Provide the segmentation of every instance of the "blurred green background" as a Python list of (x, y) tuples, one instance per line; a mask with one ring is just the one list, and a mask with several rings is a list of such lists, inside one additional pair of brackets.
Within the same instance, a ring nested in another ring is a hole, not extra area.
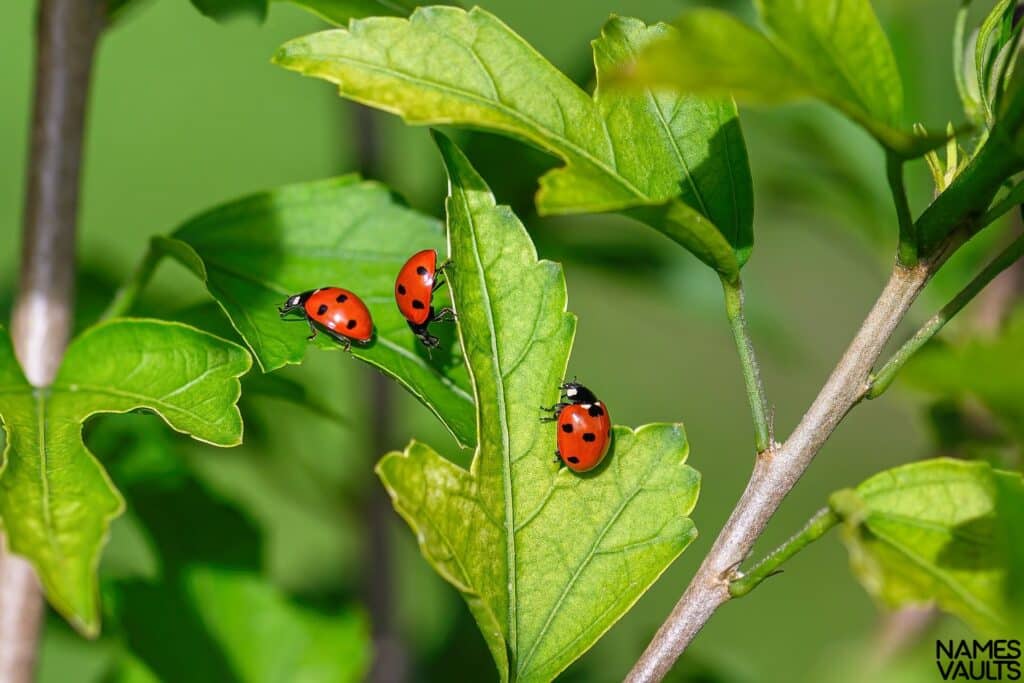
[[(292, 5), (274, 3), (265, 25), (244, 18), (221, 26), (203, 17), (186, 0), (144, 2), (103, 38), (94, 73), (82, 191), (79, 253), (83, 270), (82, 319), (133, 266), (151, 235), (167, 231), (196, 212), (244, 193), (353, 170), (358, 132), (352, 105), (337, 98), (329, 85), (277, 69), (268, 62), (279, 43), (324, 25)], [(705, 477), (694, 519), (702, 535), (625, 618), (564, 676), (564, 680), (620, 680), (675, 602), (742, 490), (752, 463), (752, 434), (743, 387), (714, 275), (666, 239), (639, 224), (612, 217), (537, 218), (529, 204), (537, 175), (555, 162), (521, 145), (485, 135), (459, 136), (500, 200), (519, 210), (545, 256), (566, 262), (571, 308), (580, 318), (571, 371), (597, 390), (623, 425), (684, 419), (692, 445), (691, 462)], [(149, 449), (168, 475), (195, 483), (195, 498), (171, 497), (153, 512), (160, 493), (141, 487), (139, 505), (182, 534), (218, 546), (233, 527), (203, 523), (194, 506), (212, 505), (251, 533), (261, 569), (279, 588), (314, 605), (343, 605), (359, 600), (367, 546), (366, 501), (374, 486), (366, 398), (373, 371), (339, 354), (312, 354), (306, 365), (285, 372), (310, 384), (349, 418), (342, 426), (289, 405), (256, 398), (246, 402), (247, 444), (231, 451), (209, 448), (174, 437), (145, 415), (104, 418), (89, 426), (87, 438), (131, 498), (132, 467), (119, 465), (128, 452)], [(788, 433), (825, 378), (882, 285), (896, 232), (880, 151), (864, 133), (818, 105), (742, 113), (756, 187), (756, 249), (745, 272), (749, 310), (780, 437)], [(879, 612), (850, 575), (838, 538), (827, 538), (796, 558), (782, 575), (717, 614), (676, 669), (680, 680), (791, 681), (884, 680), (889, 674), (867, 672), (881, 632)], [(913, 395), (898, 391), (855, 409), (772, 523), (757, 549), (767, 551), (794, 532), (835, 491), (886, 467), (933, 454), (920, 404)], [(458, 595), (422, 562), (409, 529), (391, 515), (398, 629), (416, 680), (492, 680), (495, 674), (481, 638)], [(16, 277), (31, 97), (34, 3), (0, 2), (0, 151), (0, 287), (7, 302)], [(902, 68), (910, 118), (938, 127), (959, 120), (950, 66), (954, 4), (925, 0), (876, 2)], [(653, 21), (673, 19), (688, 4), (675, 0), (494, 0), (482, 2), (583, 86), (592, 80), (589, 43), (612, 11)], [(444, 175), (426, 131), (375, 113), (382, 156), (380, 177), (419, 210), (441, 215)], [(42, 681), (102, 681), (119, 647), (114, 633), (88, 643), (51, 615), (47, 624), (39, 675)], [(134, 511), (116, 524), (102, 569), (105, 582), (141, 579), (151, 574), (153, 549)], [(391, 448), (401, 448), (414, 434), (461, 463), (468, 461), (424, 408), (397, 392)], [(204, 299), (193, 278), (169, 263), (160, 269), (146, 306), (163, 316)], [(894, 680), (933, 680), (934, 656), (927, 643), (887, 666)], [(198, 656), (169, 627), (159, 644), (167, 656), (187, 662)], [(911, 190), (918, 211), (932, 191), (922, 162), (912, 167)], [(918, 320), (928, 315), (956, 279), (954, 269), (914, 311)], [(176, 609), (173, 595), (145, 618), (159, 623)], [(934, 628), (950, 637), (965, 633), (958, 624), (942, 620)], [(717, 3), (746, 14), (746, 3)]]

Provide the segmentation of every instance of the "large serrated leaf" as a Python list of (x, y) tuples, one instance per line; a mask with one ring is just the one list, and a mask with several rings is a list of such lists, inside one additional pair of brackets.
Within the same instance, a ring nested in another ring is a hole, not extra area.
[[(450, 332), (436, 325), (444, 343), (430, 355), (412, 334), (394, 302), (394, 279), (407, 258), (417, 250), (443, 246), (439, 222), (399, 204), (385, 187), (350, 175), (336, 179), (289, 186), (235, 200), (191, 219), (166, 239), (158, 239), (156, 245), (197, 274), (251, 349), (264, 372), (301, 361), (310, 345), (307, 326), (281, 320), (277, 310), (288, 295), (328, 285), (342, 286), (357, 293), (369, 306), (377, 330), (372, 344), (353, 346), (351, 354), (382, 369), (401, 383), (442, 421), (461, 444), (473, 445), (475, 437), (472, 402), (462, 358)], [(325, 335), (320, 335), (311, 346), (335, 350), (342, 347)]]
[(342, 96), (401, 115), (407, 122), (417, 124), (453, 124), (492, 131), (524, 140), (562, 159), (566, 165), (543, 176), (537, 202), (539, 212), (551, 214), (626, 210), (635, 207), (660, 208), (632, 214), (691, 249), (698, 257), (730, 278), (737, 274), (752, 246), (752, 191), (747, 158), (734, 104), (729, 100), (708, 100), (654, 91), (629, 92), (605, 87), (605, 79), (646, 45), (673, 30), (663, 25), (647, 26), (635, 19), (612, 17), (593, 44), (598, 86), (591, 98), (497, 18), (478, 7), (468, 11), (449, 7), (420, 8), (408, 19), (374, 18), (353, 22), (349, 28), (318, 33), (286, 43), (274, 59), (284, 67), (336, 83)]
[(0, 333), (0, 413), (8, 439), (0, 480), (0, 513), (11, 550), (29, 559), (35, 567), (51, 604), (82, 632), (93, 636), (99, 628), (96, 568), (111, 520), (123, 510), (123, 501), (102, 467), (82, 443), (82, 423), (92, 415), (145, 409), (158, 414), (174, 429), (220, 447), (240, 444), (243, 426), (236, 404), (240, 391), (238, 378), (248, 370), (252, 361), (243, 348), (184, 325), (157, 321), (123, 319), (89, 329), (70, 344), (52, 387), (35, 390), (21, 375), (8, 334)]
[(396, 506), (417, 533), (424, 555), (464, 596), (481, 629), (504, 680), (550, 680), (588, 649), (642, 594), (697, 534), (688, 516), (698, 498), (699, 474), (685, 464), (688, 448), (682, 425), (648, 425), (637, 430), (615, 427), (612, 451), (599, 469), (580, 477), (552, 462), (555, 434), (552, 424), (540, 422), (539, 404), (554, 402), (567, 363), (576, 321), (566, 310), (566, 288), (559, 266), (539, 260), (524, 228), (507, 207), (497, 206), (488, 188), (451, 141), (437, 137), (451, 181), (447, 205), (453, 298), (460, 317), (459, 332), (473, 380), (477, 406), (478, 448), (469, 472), (458, 467), (416, 441), (405, 452), (385, 455), (377, 469)]
[(758, 32), (721, 10), (701, 9), (688, 12), (675, 22), (677, 31), (650, 45), (623, 77), (636, 83), (674, 87), (683, 92), (714, 96), (731, 94), (743, 102), (776, 103), (814, 96), (832, 105), (870, 132), (879, 142), (902, 157), (917, 157), (943, 141), (944, 135), (917, 136), (901, 128), (903, 112), (903, 90), (898, 68), (889, 43), (868, 0), (759, 0), (756, 4), (768, 33)]
[(942, 609), (961, 618), (980, 633), (1005, 637), (1010, 627), (1008, 608), (1010, 547), (1002, 523), (1006, 508), (1019, 509), (1024, 506), (1024, 485), (1019, 474), (995, 470), (985, 463), (941, 458), (914, 463), (879, 473), (854, 489), (835, 493), (830, 505), (845, 520), (845, 538), (854, 572), (867, 591), (888, 607), (934, 602)]

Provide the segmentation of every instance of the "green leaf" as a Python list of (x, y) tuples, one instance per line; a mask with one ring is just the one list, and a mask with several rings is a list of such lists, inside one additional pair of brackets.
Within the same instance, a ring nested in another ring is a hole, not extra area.
[(237, 16), (246, 15), (252, 16), (261, 22), (265, 19), (269, 0), (191, 0), (192, 4), (200, 13), (218, 22), (233, 18)]
[(1024, 444), (1024, 356), (1020, 353), (1024, 345), (1024, 308), (1017, 311), (1003, 331), (997, 337), (973, 339), (959, 347), (932, 343), (913, 356), (903, 370), (903, 379), (913, 386), (930, 394), (957, 399), (971, 398), (981, 403), (999, 422), (1018, 443)]
[(213, 445), (232, 446), (241, 443), (242, 423), (236, 404), (240, 391), (238, 378), (250, 368), (251, 358), (241, 347), (183, 325), (156, 321), (123, 319), (93, 327), (71, 342), (53, 385), (44, 391), (32, 388), (21, 374), (8, 334), (0, 334), (0, 410), (8, 440), (0, 480), (0, 512), (11, 549), (33, 562), (51, 604), (84, 634), (95, 635), (99, 628), (96, 569), (111, 520), (123, 511), (123, 501), (102, 467), (82, 443), (82, 423), (94, 414), (149, 410), (161, 416), (171, 428)]
[(342, 348), (325, 334), (308, 343), (309, 329), (305, 325), (282, 321), (277, 310), (288, 295), (328, 285), (342, 286), (357, 293), (370, 308), (376, 327), (376, 338), (367, 346), (353, 345), (352, 355), (376, 366), (399, 381), (440, 419), (462, 445), (473, 445), (475, 436), (472, 400), (462, 359), (450, 327), (436, 326), (443, 344), (430, 355), (409, 330), (394, 301), (394, 278), (409, 256), (417, 250), (443, 246), (439, 222), (399, 204), (384, 186), (349, 176), (336, 179), (289, 186), (235, 200), (191, 219), (166, 239), (157, 240), (157, 245), (198, 275), (253, 353), (264, 372), (301, 361), (310, 346), (334, 350)]
[(304, 8), (328, 22), (341, 26), (346, 24), (352, 19), (373, 16), (407, 16), (416, 8), (417, 3), (410, 0), (276, 0), (280, 2), (286, 1)]
[(185, 589), (197, 609), (201, 622), (219, 646), (237, 680), (255, 683), (265, 681), (334, 681), (339, 683), (363, 680), (369, 665), (369, 630), (364, 618), (356, 613), (321, 613), (293, 603), (257, 574), (210, 566), (196, 566), (186, 570), (183, 577)]
[(581, 477), (553, 463), (554, 426), (540, 421), (539, 404), (555, 402), (568, 359), (576, 321), (566, 310), (566, 286), (559, 265), (539, 260), (525, 230), (507, 207), (497, 206), (490, 191), (458, 149), (445, 138), (437, 136), (451, 182), (447, 204), (452, 285), (462, 341), (473, 378), (477, 409), (478, 448), (469, 472), (451, 463), (427, 446), (414, 441), (404, 452), (386, 455), (376, 467), (397, 508), (417, 534), (424, 555), (437, 571), (463, 593), (495, 660), (502, 680), (550, 680), (590, 647), (631, 606), (697, 534), (687, 516), (696, 503), (700, 475), (684, 463), (689, 449), (681, 425), (648, 425), (635, 431), (614, 427), (613, 448), (600, 468)]
[(668, 235), (729, 278), (736, 277), (752, 246), (752, 191), (746, 153), (734, 104), (728, 100), (708, 100), (649, 90), (629, 92), (605, 87), (607, 78), (651, 42), (673, 31), (664, 25), (647, 26), (635, 19), (611, 17), (593, 45), (598, 84), (593, 97), (584, 92), (497, 18), (478, 7), (467, 11), (448, 7), (419, 8), (410, 19), (374, 18), (353, 22), (349, 29), (322, 32), (285, 43), (274, 59), (284, 67), (336, 83), (342, 96), (398, 114), (411, 124), (452, 124), (491, 131), (526, 141), (560, 158), (566, 165), (541, 177), (536, 203), (541, 214), (617, 211), (646, 206), (648, 210), (630, 213)]
[(918, 462), (881, 472), (853, 489), (835, 493), (829, 503), (845, 522), (844, 536), (855, 574), (866, 589), (884, 605), (895, 608), (907, 604), (933, 602), (940, 608), (961, 618), (979, 633), (1006, 636), (1008, 625), (1007, 603), (1008, 537), (1001, 532), (1000, 506), (1024, 507), (1024, 485), (1019, 474), (995, 470), (985, 463), (941, 458)]
[(675, 24), (677, 31), (650, 45), (621, 78), (643, 85), (669, 86), (684, 92), (710, 96), (732, 95), (742, 101), (769, 105), (814, 96), (832, 105), (870, 132), (883, 145), (903, 157), (919, 156), (947, 139), (945, 133), (920, 137), (900, 128), (903, 111), (903, 90), (896, 62), (887, 39), (868, 0), (758, 0), (757, 7), (768, 34), (754, 30), (723, 11), (707, 9), (686, 12)]

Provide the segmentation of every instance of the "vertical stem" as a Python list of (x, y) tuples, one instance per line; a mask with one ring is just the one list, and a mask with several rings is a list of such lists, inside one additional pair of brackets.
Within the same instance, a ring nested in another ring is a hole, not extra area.
[[(40, 0), (37, 29), (35, 92), (23, 230), (20, 280), (12, 317), (12, 338), (17, 356), (28, 380), (35, 386), (48, 386), (57, 372), (72, 327), (76, 226), (80, 171), (89, 83), (95, 48), (104, 25), (105, 3), (100, 0)], [(44, 607), (38, 581), (31, 566), (20, 558), (0, 550), (0, 682), (20, 683), (32, 680)]]
[(767, 411), (768, 405), (754, 349), (744, 314), (744, 296), (742, 282), (738, 279), (733, 283), (723, 278), (722, 282), (726, 305), (726, 310), (739, 356), (747, 394), (755, 429), (755, 443), (757, 452), (762, 453), (770, 448), (772, 436)]
[[(398, 633), (395, 617), (395, 606), (392, 594), (395, 583), (393, 554), (390, 542), (391, 523), (393, 515), (391, 502), (384, 488), (376, 484), (370, 486), (365, 504), (365, 517), (367, 521), (368, 551), (364, 563), (364, 592), (371, 619), (374, 644), (374, 661), (367, 680), (373, 683), (393, 683), (407, 679), (408, 664), (405, 648)], [(377, 370), (372, 370), (370, 376), (371, 409), (370, 460), (374, 460), (394, 447), (394, 402), (392, 381)], [(364, 177), (380, 178), (381, 170), (377, 113), (363, 105), (354, 105), (356, 157), (359, 170)]]

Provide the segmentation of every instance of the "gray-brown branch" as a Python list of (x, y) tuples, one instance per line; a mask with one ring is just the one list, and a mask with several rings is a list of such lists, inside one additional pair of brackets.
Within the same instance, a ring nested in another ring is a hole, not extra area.
[[(744, 561), (774, 513), (842, 419), (864, 396), (869, 375), (889, 339), (930, 277), (935, 265), (923, 263), (911, 270), (896, 266), (887, 284), (850, 345), (810, 408), (784, 444), (775, 444), (757, 457), (752, 475), (741, 498), (681, 599), (627, 677), (631, 683), (661, 680), (719, 606), (729, 599), (728, 584), (740, 563)], [(941, 263), (945, 255), (940, 255), (933, 263)]]
[[(46, 386), (54, 379), (68, 340), (73, 318), (73, 296), (75, 269), (75, 238), (84, 123), (93, 54), (104, 23), (105, 3), (100, 0), (40, 0), (38, 16), (34, 103), (24, 216), (20, 280), (12, 316), (12, 335), (15, 351), (28, 380), (35, 386)], [(33, 678), (43, 606), (39, 585), (31, 566), (22, 559), (0, 550), (0, 683), (26, 683)]]

